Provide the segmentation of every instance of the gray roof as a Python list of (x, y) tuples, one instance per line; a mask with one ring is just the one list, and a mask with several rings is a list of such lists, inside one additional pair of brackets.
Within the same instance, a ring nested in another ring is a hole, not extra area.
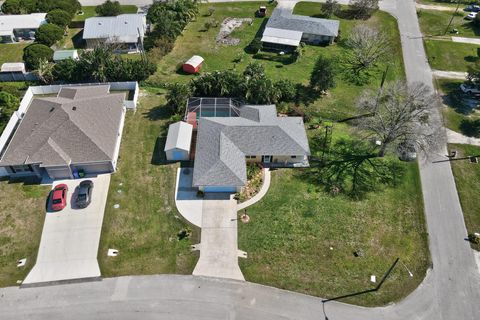
[(180, 121), (169, 125), (166, 143), (164, 149), (164, 151), (175, 149), (179, 149), (187, 151), (190, 151), (191, 140), (192, 138), (193, 127), (192, 125), (182, 121)]
[(309, 155), (310, 151), (302, 117), (277, 117), (275, 105), (261, 106), (244, 106), (240, 108), (240, 117), (207, 117), (199, 119), (198, 124), (197, 142), (193, 176), (193, 186), (243, 186), (246, 182), (246, 164), (245, 155), (270, 155), (274, 156)]
[(272, 13), (266, 25), (266, 28), (271, 28), (289, 30), (304, 32), (303, 33), (336, 37), (338, 34), (339, 26), (340, 22), (338, 20), (324, 19), (292, 14), (291, 10), (288, 9), (276, 8)]
[(107, 42), (118, 43), (133, 43), (137, 42), (139, 36), (143, 37), (146, 29), (146, 18), (144, 15), (136, 14), (123, 14), (113, 17), (94, 17), (86, 19), (84, 28), (83, 39), (107, 39)]
[(59, 166), (74, 163), (85, 163), (99, 161), (112, 161), (123, 114), (123, 107), (124, 93), (110, 94), (108, 84), (99, 86), (71, 87), (61, 89), (57, 97), (34, 98), (13, 136), (1, 160), (0, 165), (39, 164), (43, 166)]

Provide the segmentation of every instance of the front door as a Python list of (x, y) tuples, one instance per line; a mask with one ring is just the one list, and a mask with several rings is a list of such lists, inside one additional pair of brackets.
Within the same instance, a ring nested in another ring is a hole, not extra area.
[(262, 162), (265, 163), (270, 163), (272, 160), (272, 156), (268, 156), (264, 155), (266, 156), (262, 156)]

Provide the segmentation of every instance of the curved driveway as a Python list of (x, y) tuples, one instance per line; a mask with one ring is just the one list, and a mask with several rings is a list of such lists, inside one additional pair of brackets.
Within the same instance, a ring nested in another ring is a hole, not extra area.
[[(101, 282), (66, 285), (51, 287), (26, 289), (8, 288), (0, 290), (0, 319), (32, 318), (45, 319), (57, 318), (82, 319), (86, 318), (105, 319), (211, 319), (325, 319), (321, 299), (249, 283), (188, 276), (164, 276), (128, 277), (105, 279)], [(419, 288), (401, 302), (380, 308), (364, 308), (330, 301), (324, 305), (329, 320), (350, 319), (354, 320), (397, 319), (468, 320), (477, 318), (480, 313), (480, 281), (472, 250), (464, 239), (466, 231), (453, 177), (449, 163), (422, 162), (420, 168), (433, 267)], [(413, 0), (384, 0), (381, 4), (383, 10), (390, 12), (398, 18), (408, 82), (421, 81), (432, 87), (431, 72), (426, 59)], [(435, 123), (441, 126), (441, 118), (438, 109), (432, 109)], [(435, 158), (443, 160), (446, 147)]]

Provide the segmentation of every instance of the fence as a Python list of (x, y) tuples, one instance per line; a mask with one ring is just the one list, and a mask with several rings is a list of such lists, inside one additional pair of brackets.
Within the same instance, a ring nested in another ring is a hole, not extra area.
[(62, 87), (94, 86), (99, 85), (110, 85), (110, 91), (133, 91), (132, 100), (127, 100), (130, 95), (127, 95), (126, 100), (124, 100), (124, 105), (127, 109), (131, 109), (135, 110), (138, 101), (139, 93), (139, 86), (137, 82), (112, 82), (110, 83), (92, 83), (70, 84), (59, 85), (33, 86), (29, 87), (21, 101), (19, 107), (11, 117), (0, 137), (0, 159), (2, 158), (9, 141), (13, 134), (20, 120), (22, 119), (35, 95), (42, 95), (58, 93)]
[(7, 82), (28, 81), (38, 81), (39, 79), (37, 75), (35, 73), (31, 72), (24, 72), (26, 73), (18, 72), (3, 72), (1, 73), (0, 74), (0, 82)]

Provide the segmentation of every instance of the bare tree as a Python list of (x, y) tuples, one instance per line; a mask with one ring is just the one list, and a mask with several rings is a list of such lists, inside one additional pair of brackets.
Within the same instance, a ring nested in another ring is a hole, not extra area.
[(46, 59), (40, 59), (38, 64), (38, 68), (34, 72), (43, 84), (48, 84), (52, 83), (54, 79), (53, 74), (53, 70), (54, 64), (50, 62)]
[(351, 49), (347, 53), (345, 60), (346, 66), (357, 76), (364, 71), (375, 65), (391, 51), (391, 39), (386, 33), (364, 25), (359, 25), (352, 30), (350, 35), (345, 44)]
[(365, 19), (370, 17), (379, 7), (378, 2), (379, 4), (379, 0), (350, 0), (350, 3), (349, 3), (352, 14), (354, 18), (359, 19)]
[(416, 83), (409, 86), (404, 82), (399, 81), (393, 83), (387, 84), (385, 88), (379, 92), (371, 90), (367, 90), (360, 98), (357, 105), (361, 113), (366, 113), (370, 115), (359, 119), (357, 124), (367, 136), (380, 142), (378, 153), (378, 157), (383, 157), (388, 149), (408, 148), (413, 145), (417, 149), (421, 149), (427, 152), (436, 152), (441, 141), (440, 127), (436, 128), (437, 123), (434, 121), (430, 121), (430, 110), (437, 106), (438, 100), (428, 87), (420, 83)]

